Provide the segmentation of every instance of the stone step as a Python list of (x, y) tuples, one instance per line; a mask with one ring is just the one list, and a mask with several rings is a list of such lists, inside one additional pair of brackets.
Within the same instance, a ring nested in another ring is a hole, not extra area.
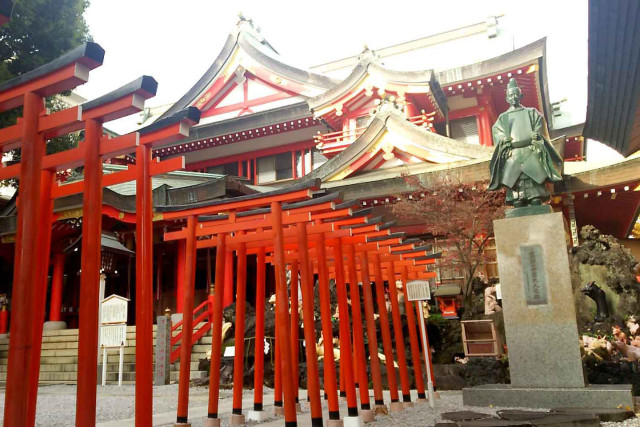
[[(201, 362), (197, 361), (194, 361), (190, 362), (190, 369), (193, 371), (198, 370), (199, 364)], [(180, 363), (179, 361), (172, 364), (171, 365), (171, 371), (179, 371), (180, 369)]]
[(198, 344), (205, 344), (209, 346), (210, 348), (212, 341), (212, 336), (210, 332), (205, 335), (206, 336), (201, 337), (199, 341), (198, 340)]
[[(208, 376), (206, 371), (197, 371), (191, 370), (190, 373), (190, 380), (202, 378), (204, 378)], [(179, 378), (179, 371), (173, 371), (171, 372), (170, 373), (170, 381), (173, 382), (178, 382)]]

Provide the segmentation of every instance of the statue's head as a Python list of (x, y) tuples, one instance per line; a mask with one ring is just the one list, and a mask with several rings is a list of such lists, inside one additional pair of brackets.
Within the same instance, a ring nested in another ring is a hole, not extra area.
[(521, 90), (518, 86), (517, 82), (515, 78), (511, 78), (508, 83), (506, 94), (506, 99), (509, 104), (516, 107), (520, 105), (520, 101), (523, 95)]

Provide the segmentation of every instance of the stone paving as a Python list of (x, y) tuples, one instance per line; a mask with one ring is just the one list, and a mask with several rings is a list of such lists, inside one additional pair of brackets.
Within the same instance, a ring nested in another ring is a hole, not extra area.
[[(462, 403), (462, 395), (460, 391), (440, 392), (440, 398), (435, 400), (435, 411), (427, 404), (417, 404), (400, 412), (378, 416), (374, 422), (367, 425), (378, 427), (401, 426), (432, 426), (438, 423), (451, 423), (451, 416), (442, 414), (454, 412), (467, 411), (495, 416), (503, 408), (495, 407), (465, 407)], [(108, 385), (104, 387), (98, 387), (97, 408), (97, 427), (134, 426), (135, 390), (133, 385), (116, 386)], [(76, 387), (71, 385), (40, 386), (38, 400), (36, 426), (68, 426), (74, 424)], [(178, 386), (174, 385), (154, 386), (154, 426), (172, 427), (175, 420)], [(190, 393), (190, 410), (189, 417), (193, 427), (202, 426), (207, 413), (208, 389), (204, 387), (192, 387)], [(264, 410), (271, 417), (260, 425), (267, 427), (280, 426), (284, 425), (282, 418), (273, 417), (273, 390), (265, 388)], [(228, 426), (232, 403), (232, 390), (221, 390), (219, 411), (222, 426)], [(610, 427), (627, 426), (640, 426), (640, 418), (632, 418), (621, 423), (609, 422), (602, 424)], [(243, 401), (245, 415), (252, 408), (253, 390), (245, 390)], [(298, 426), (311, 426), (307, 404), (298, 418)], [(0, 390), (0, 420), (4, 411), (4, 390)], [(346, 414), (346, 403), (341, 398), (341, 415)], [(301, 390), (300, 397), (301, 403), (306, 401), (306, 393)], [(325, 412), (324, 417), (328, 420), (326, 401), (323, 406)], [(389, 395), (385, 392), (385, 402), (389, 402)], [(417, 396), (412, 396), (414, 401)], [(523, 410), (527, 408), (517, 408)]]

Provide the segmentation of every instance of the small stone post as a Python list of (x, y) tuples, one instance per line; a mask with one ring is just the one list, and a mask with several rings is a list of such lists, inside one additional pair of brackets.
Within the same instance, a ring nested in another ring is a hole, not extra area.
[(172, 326), (171, 319), (171, 313), (169, 308), (166, 308), (164, 316), (157, 316), (157, 327), (155, 353), (155, 364), (154, 385), (165, 385), (169, 384), (170, 378), (171, 335), (171, 330)]

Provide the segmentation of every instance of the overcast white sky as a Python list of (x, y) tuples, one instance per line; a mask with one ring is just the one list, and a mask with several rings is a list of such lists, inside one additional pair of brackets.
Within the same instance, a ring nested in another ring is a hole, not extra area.
[(332, 0), (310, 1), (118, 0), (92, 0), (86, 16), (92, 36), (106, 51), (104, 65), (91, 73), (90, 82), (79, 89), (79, 93), (89, 98), (108, 92), (144, 74), (152, 75), (160, 83), (157, 97), (148, 101), (149, 105), (159, 105), (174, 101), (190, 88), (215, 59), (241, 11), (261, 28), (263, 35), (288, 62), (306, 67), (357, 54), (361, 51), (364, 44), (375, 49), (483, 21), (490, 16), (504, 14), (500, 26), (519, 29), (514, 41), (517, 47), (548, 35), (549, 64), (548, 69), (552, 101), (566, 97), (566, 84), (576, 88), (568, 92), (583, 93), (586, 100), (586, 42), (587, 0), (566, 0), (506, 1), (502, 0), (392, 1), (377, 0), (361, 1)]

